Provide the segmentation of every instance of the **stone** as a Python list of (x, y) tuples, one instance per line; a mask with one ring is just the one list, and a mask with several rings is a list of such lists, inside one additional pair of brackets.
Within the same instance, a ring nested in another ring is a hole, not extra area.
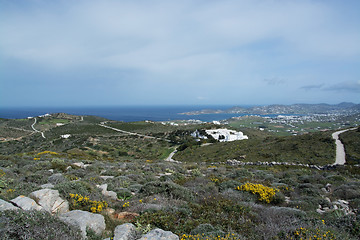
[(104, 180), (111, 179), (115, 177), (113, 176), (100, 176), (100, 178), (102, 178)]
[(105, 229), (106, 228), (105, 221), (104, 217), (100, 214), (91, 213), (86, 211), (78, 210), (75, 210), (59, 215), (60, 220), (64, 221), (64, 222), (77, 227), (81, 230), (82, 237), (86, 239), (86, 229), (88, 228), (93, 231), (98, 235), (101, 235)]
[(36, 201), (37, 204), (43, 207), (44, 210), (52, 214), (59, 213), (64, 213), (69, 211), (69, 205), (67, 201), (62, 199), (59, 195), (59, 194), (58, 190), (46, 189), (42, 189), (37, 191), (36, 191), (29, 194), (29, 197)]
[(64, 176), (62, 175), (64, 174), (58, 173), (51, 175), (48, 179), (49, 182), (53, 184), (57, 184), (65, 181), (66, 180)]
[(133, 224), (129, 223), (125, 223), (127, 224), (118, 225), (115, 229), (114, 232), (114, 236), (113, 240), (134, 240), (136, 236), (136, 228)]
[(78, 163), (73, 163), (72, 166), (74, 166), (78, 168), (84, 168), (84, 163), (80, 162), (76, 162)]
[(47, 189), (45, 188), (50, 189), (54, 188), (54, 185), (50, 183), (46, 183), (48, 184), (44, 184), (40, 186), (42, 189)]
[(97, 187), (101, 189), (102, 193), (105, 197), (108, 197), (113, 200), (117, 200), (117, 193), (113, 191), (107, 191), (107, 188), (108, 184), (104, 184), (100, 185), (97, 185)]
[(161, 229), (157, 228), (153, 230), (152, 230), (145, 235), (140, 238), (139, 240), (179, 240), (179, 237), (171, 232), (169, 231), (165, 231)]
[(10, 210), (14, 210), (19, 209), (19, 208), (8, 202), (1, 199), (0, 200), (0, 211)]
[(44, 209), (43, 208), (37, 204), (34, 200), (28, 197), (21, 195), (16, 198), (11, 200), (12, 203), (24, 210), (35, 210), (39, 211)]
[(119, 219), (128, 220), (126, 221), (131, 221), (135, 219), (135, 218), (141, 216), (137, 213), (129, 212), (121, 212), (119, 213), (115, 213), (113, 214), (114, 218)]

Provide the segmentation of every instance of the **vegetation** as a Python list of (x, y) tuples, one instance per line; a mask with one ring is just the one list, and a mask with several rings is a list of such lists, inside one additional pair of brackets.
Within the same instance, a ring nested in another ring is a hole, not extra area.
[[(244, 133), (249, 136), (248, 140), (221, 143), (209, 139), (206, 145), (191, 138), (189, 134), (197, 129), (212, 128), (212, 124), (177, 126), (146, 122), (133, 123), (111, 122), (105, 124), (122, 130), (165, 139), (170, 141), (127, 134), (96, 125), (107, 120), (91, 117), (69, 116), (64, 114), (56, 116), (67, 120), (66, 125), (56, 126), (56, 118), (42, 120), (45, 139), (38, 133), (24, 135), (22, 139), (0, 142), (0, 198), (8, 201), (20, 195), (27, 196), (30, 192), (40, 189), (42, 184), (52, 183), (63, 198), (69, 201), (71, 209), (79, 209), (104, 215), (108, 229), (103, 236), (93, 236), (92, 240), (110, 237), (116, 225), (126, 222), (132, 222), (144, 233), (156, 227), (175, 233), (182, 239), (207, 239), (216, 240), (255, 239), (360, 239), (360, 220), (357, 212), (360, 207), (360, 170), (358, 165), (358, 129), (341, 134), (350, 163), (343, 166), (336, 166), (323, 171), (302, 166), (280, 165), (255, 165), (233, 166), (225, 164), (227, 159), (237, 159), (245, 162), (268, 161), (302, 163), (322, 165), (333, 163), (335, 158), (335, 145), (330, 131), (316, 132), (298, 136), (279, 136), (253, 129), (244, 129)], [(0, 215), (0, 234), (5, 239), (79, 239), (78, 230), (74, 229), (43, 212), (3, 211)], [(8, 131), (11, 124), (23, 129), (34, 122), (29, 120), (3, 120)], [(117, 214), (123, 212), (138, 213), (138, 217), (122, 220), (114, 219), (111, 209)], [(116, 192), (118, 201), (105, 196), (96, 185), (107, 184), (107, 190)], [(174, 159), (182, 163), (163, 161), (177, 147)], [(61, 138), (62, 134), (71, 134), (70, 138)], [(79, 161), (85, 165), (79, 167)]]

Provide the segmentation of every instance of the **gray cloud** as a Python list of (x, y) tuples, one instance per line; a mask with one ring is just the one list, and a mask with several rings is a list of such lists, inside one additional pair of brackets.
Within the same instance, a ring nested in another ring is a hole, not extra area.
[(280, 78), (276, 78), (276, 77), (274, 78), (266, 79), (262, 80), (267, 83), (269, 85), (281, 85), (285, 83), (287, 81), (285, 80)]
[(317, 89), (321, 89), (324, 85), (325, 84), (317, 84), (315, 85), (307, 85), (300, 87), (300, 89), (309, 90)]
[[(340, 1), (275, 1), (231, 0), (215, 1), (201, 0), (197, 1), (187, 0), (181, 1), (153, 0), (143, 1), (111, 0), (46, 1), (42, 0), (13, 1), (0, 1), (0, 59), (7, 64), (0, 66), (0, 82), (5, 81), (10, 90), (3, 90), (5, 94), (12, 95), (27, 82), (38, 82), (37, 86), (44, 87), (41, 91), (51, 91), (56, 84), (71, 83), (74, 88), (80, 89), (86, 84), (93, 85), (100, 81), (108, 84), (110, 89), (107, 99), (117, 99), (118, 95), (110, 92), (123, 91), (123, 99), (131, 99), (136, 92), (140, 102), (144, 100), (153, 99), (151, 94), (161, 88), (161, 93), (172, 92), (172, 98), (182, 103), (185, 94), (190, 99), (195, 99), (199, 96), (198, 89), (206, 88), (207, 96), (216, 96), (221, 92), (235, 91), (227, 96), (228, 101), (251, 101), (266, 95), (268, 89), (262, 87), (266, 84), (270, 86), (286, 85), (290, 100), (297, 93), (299, 81), (305, 86), (301, 89), (324, 89), (321, 83), (326, 82), (330, 87), (336, 83), (331, 74), (343, 75), (339, 70), (327, 71), (330, 67), (345, 62), (350, 64), (345, 68), (349, 75), (357, 76), (360, 51), (360, 17), (356, 9), (359, 1), (354, 1), (350, 4), (344, 4)], [(144, 90), (141, 94), (129, 86), (141, 86)], [(286, 80), (279, 78), (267, 78), (267, 76), (286, 76)], [(216, 101), (211, 97), (207, 97), (204, 101)], [(255, 94), (261, 87), (263, 94)], [(190, 94), (188, 89), (195, 89)]]
[(360, 93), (360, 81), (355, 82), (347, 81), (349, 82), (344, 82), (332, 85), (328, 87), (324, 88), (324, 90), (328, 91), (345, 92), (351, 92)]

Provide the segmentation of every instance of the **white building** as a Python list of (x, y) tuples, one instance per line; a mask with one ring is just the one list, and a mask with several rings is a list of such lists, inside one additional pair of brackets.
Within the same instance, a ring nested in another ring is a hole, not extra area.
[(219, 142), (224, 142), (240, 140), (248, 139), (248, 136), (245, 135), (241, 132), (237, 132), (233, 130), (223, 129), (214, 129), (210, 130), (206, 130), (206, 133), (210, 135), (215, 139), (221, 141)]

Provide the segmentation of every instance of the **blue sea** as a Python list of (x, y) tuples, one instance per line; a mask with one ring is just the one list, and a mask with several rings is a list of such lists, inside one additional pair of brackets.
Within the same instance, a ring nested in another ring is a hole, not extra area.
[[(126, 107), (123, 106), (119, 107), (52, 107), (30, 108), (0, 108), (0, 118), (17, 119), (37, 116), (49, 113), (64, 113), (76, 115), (91, 115), (103, 117), (108, 119), (127, 122), (142, 121), (147, 120), (156, 121), (185, 120), (194, 119), (207, 122), (223, 120), (244, 115), (245, 114), (216, 114), (194, 115), (191, 116), (178, 114), (180, 113), (206, 109), (224, 110), (233, 107), (231, 106), (128, 106)], [(246, 108), (250, 106), (242, 106)]]

